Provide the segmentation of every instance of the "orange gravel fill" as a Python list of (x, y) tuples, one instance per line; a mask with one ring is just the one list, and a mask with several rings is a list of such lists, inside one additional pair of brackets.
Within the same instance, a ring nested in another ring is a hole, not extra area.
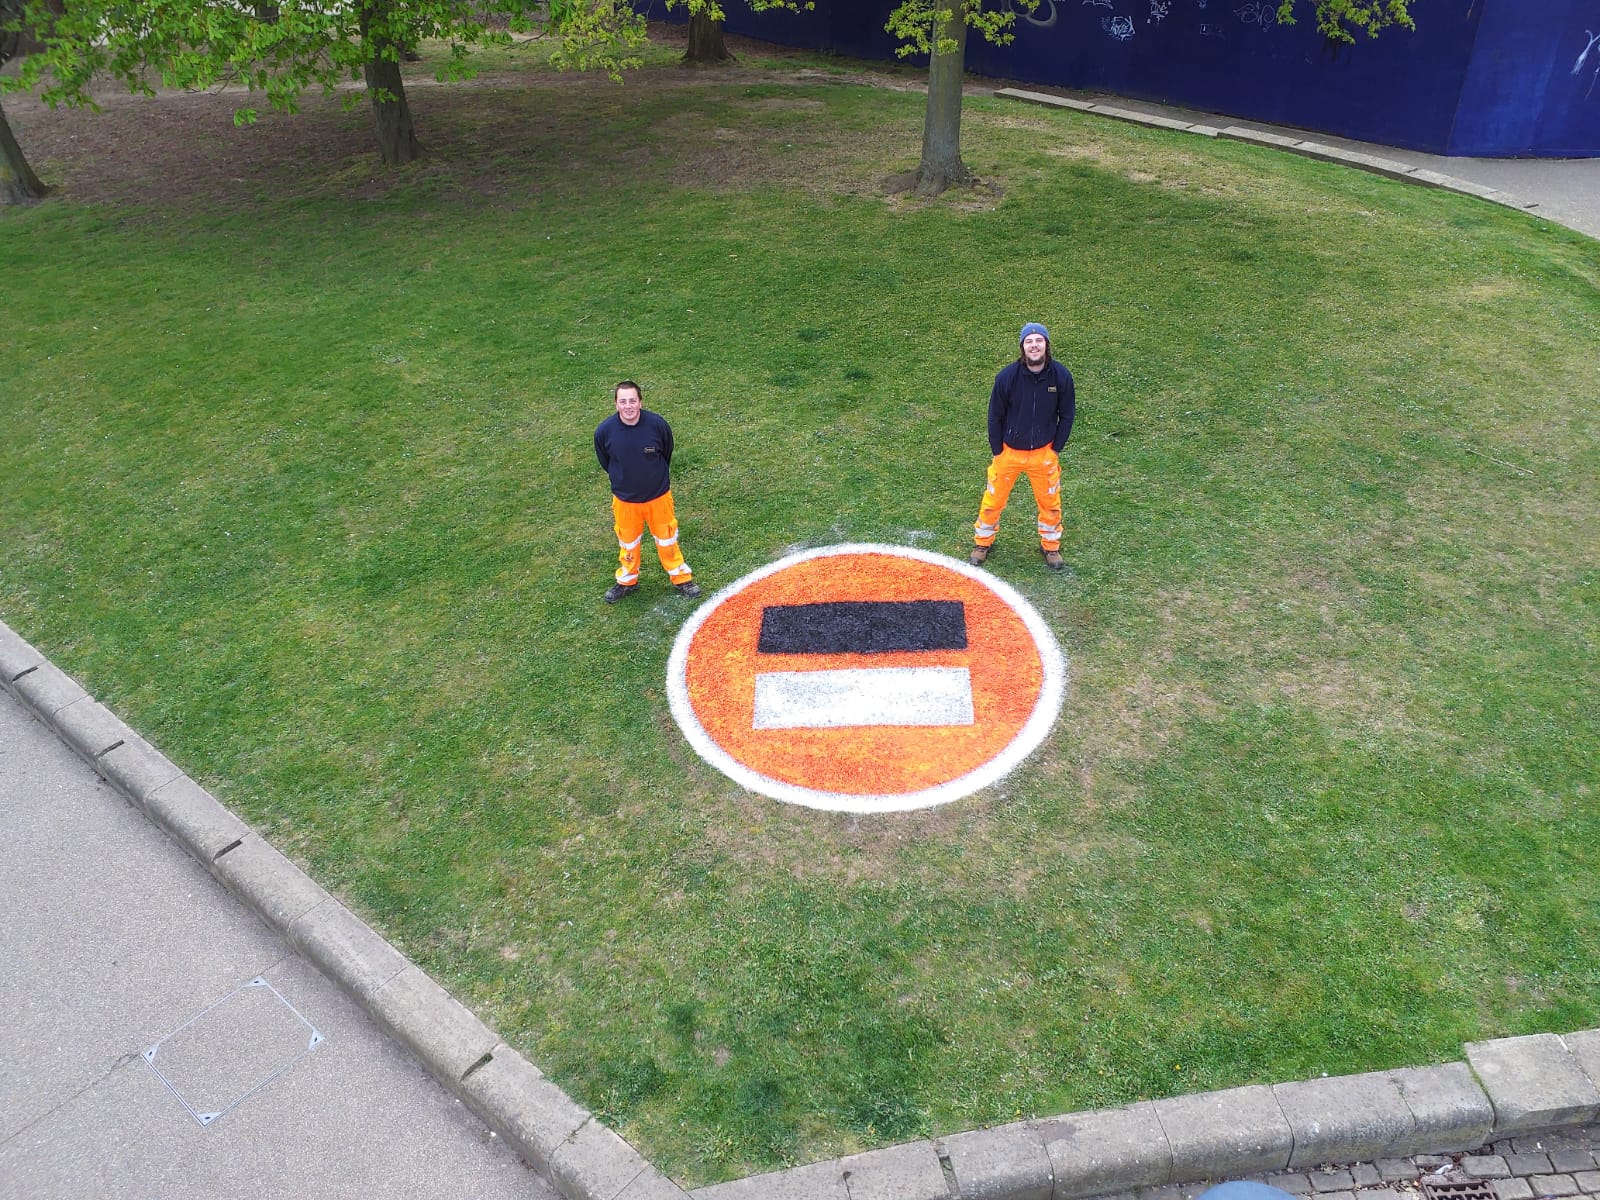
[[(810, 559), (757, 582), (725, 601), (697, 631), (687, 653), (686, 684), (690, 702), (703, 728), (724, 750), (751, 769), (778, 781), (817, 790), (859, 795), (912, 792), (944, 784), (974, 770), (1002, 751), (1025, 725), (1038, 700), (1044, 673), (1034, 641), (1020, 617), (987, 587), (947, 568), (897, 556), (865, 554)], [(910, 667), (967, 667), (971, 677), (975, 722), (972, 726), (754, 730), (754, 676), (763, 672)], [(868, 654), (759, 654), (757, 650), (763, 607), (837, 601), (949, 600), (963, 603), (968, 631), (967, 650)]]

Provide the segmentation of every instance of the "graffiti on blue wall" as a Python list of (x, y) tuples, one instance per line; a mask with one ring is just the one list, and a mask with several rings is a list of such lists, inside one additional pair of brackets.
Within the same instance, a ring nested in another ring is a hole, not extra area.
[(1278, 24), (1276, 5), (1267, 0), (1250, 0), (1243, 7), (1235, 10), (1243, 24), (1256, 26), (1264, 31), (1270, 27)]
[[(1329, 39), (1305, 10), (1294, 24), (1279, 22), (1277, 0), (1036, 0), (1006, 0), (1017, 18), (1013, 42), (998, 48), (977, 37), (967, 40), (967, 69), (991, 77), (1133, 97), (1441, 154), (1600, 156), (1600, 1), (1588, 0), (1428, 0), (1414, 4), (1416, 31), (1395, 27), (1348, 44)], [(851, 56), (893, 58), (896, 45), (883, 28), (893, 0), (817, 0), (809, 13), (751, 13), (744, 5), (727, 5), (729, 32)]]
[[(1584, 72), (1591, 53), (1600, 41), (1600, 34), (1585, 30), (1586, 45), (1579, 56), (1572, 70), (1573, 76), (1581, 76)], [(1600, 81), (1600, 55), (1596, 55), (1597, 61), (1585, 97), (1586, 99), (1593, 95), (1596, 81)]]

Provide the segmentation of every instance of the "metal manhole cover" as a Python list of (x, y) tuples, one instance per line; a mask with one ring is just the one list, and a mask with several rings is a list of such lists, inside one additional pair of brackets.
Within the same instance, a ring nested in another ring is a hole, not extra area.
[(212, 1005), (142, 1053), (142, 1057), (193, 1118), (206, 1127), (269, 1083), (326, 1040), (266, 979), (258, 977)]
[(1492, 1187), (1487, 1181), (1451, 1179), (1435, 1179), (1424, 1176), (1420, 1181), (1425, 1200), (1497, 1200)]

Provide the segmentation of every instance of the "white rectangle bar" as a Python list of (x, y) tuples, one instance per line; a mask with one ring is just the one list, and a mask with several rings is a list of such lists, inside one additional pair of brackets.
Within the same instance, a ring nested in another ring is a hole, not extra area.
[(834, 728), (861, 726), (919, 726), (970, 725), (975, 723), (969, 672), (965, 667), (917, 667), (762, 673), (756, 676), (753, 729)]

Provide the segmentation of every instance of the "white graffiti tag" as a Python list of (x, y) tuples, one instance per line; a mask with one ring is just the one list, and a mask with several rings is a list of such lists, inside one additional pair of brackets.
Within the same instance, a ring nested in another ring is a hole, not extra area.
[(1082, 6), (1102, 7), (1108, 9), (1112, 8), (1112, 0), (1082, 0)]
[[(1587, 41), (1585, 48), (1578, 58), (1572, 70), (1571, 75), (1578, 76), (1583, 70), (1591, 52), (1600, 42), (1600, 35), (1585, 29), (1585, 37)], [(1597, 82), (1600, 82), (1600, 64), (1597, 64), (1595, 72), (1586, 95), (1586, 99), (1593, 94)]]
[(1025, 8), (1019, 8), (1015, 0), (1008, 0), (1011, 10), (1032, 25), (1042, 28), (1054, 27), (1058, 19), (1057, 0), (1040, 0), (1031, 11)]
[(1120, 41), (1128, 41), (1133, 37), (1135, 32), (1132, 19), (1124, 15), (1111, 18), (1102, 18), (1102, 28), (1113, 38)]
[(1277, 24), (1277, 5), (1269, 0), (1251, 0), (1241, 8), (1234, 10), (1244, 24), (1254, 24), (1265, 30), (1268, 26)]
[(1150, 0), (1150, 7), (1149, 20), (1157, 24), (1161, 23), (1169, 14), (1171, 5), (1170, 0), (1164, 3), (1160, 0)]

